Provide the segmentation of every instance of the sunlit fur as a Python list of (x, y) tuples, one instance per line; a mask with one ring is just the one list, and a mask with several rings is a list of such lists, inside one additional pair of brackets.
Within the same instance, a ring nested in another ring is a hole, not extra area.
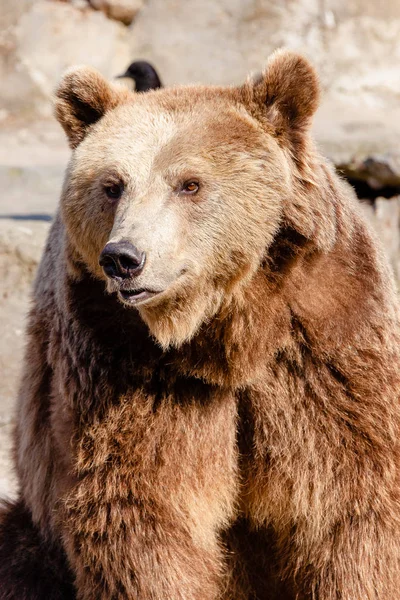
[[(28, 327), (25, 369), (18, 403), (14, 458), (20, 485), (19, 501), (5, 506), (0, 519), (0, 600), (398, 600), (400, 585), (399, 369), (400, 355), (398, 306), (392, 278), (376, 241), (360, 213), (353, 193), (316, 151), (309, 137), (310, 120), (318, 104), (318, 80), (308, 61), (290, 52), (272, 54), (262, 76), (237, 88), (191, 87), (165, 89), (137, 95), (112, 87), (97, 72), (82, 67), (66, 74), (56, 94), (56, 112), (74, 151), (66, 175), (59, 210), (38, 272)], [(107, 279), (97, 261), (105, 243), (124, 239), (147, 253), (144, 271), (130, 284), (162, 292), (137, 308), (123, 304), (116, 295), (121, 284)], [(125, 185), (121, 200), (111, 202), (103, 186), (119, 180)], [(199, 192), (191, 197), (180, 192), (182, 182), (199, 180)]]
[[(147, 255), (146, 267), (134, 285), (163, 291), (162, 295), (138, 310), (161, 346), (179, 345), (193, 337), (204, 320), (213, 317), (241, 286), (250, 280), (263, 260), (266, 248), (272, 241), (283, 215), (283, 199), (293, 194), (289, 161), (278, 144), (242, 106), (232, 100), (233, 90), (188, 88), (143, 95), (105, 115), (76, 150), (70, 164), (61, 202), (63, 218), (68, 234), (68, 241), (94, 275), (106, 279), (98, 263), (100, 253), (106, 242), (128, 240)], [(111, 207), (101, 183), (109, 179), (124, 182), (124, 193), (117, 205)], [(195, 196), (187, 197), (179, 194), (179, 185), (193, 177), (200, 179), (200, 190)], [(117, 292), (118, 284), (108, 280), (108, 291)]]

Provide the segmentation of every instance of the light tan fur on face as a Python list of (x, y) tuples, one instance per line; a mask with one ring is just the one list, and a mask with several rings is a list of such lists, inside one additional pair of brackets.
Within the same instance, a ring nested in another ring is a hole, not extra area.
[[(132, 285), (139, 287), (163, 292), (137, 308), (161, 346), (179, 345), (191, 338), (204, 321), (212, 317), (255, 272), (282, 219), (282, 199), (292, 194), (288, 157), (270, 133), (238, 102), (233, 90), (198, 89), (194, 101), (190, 101), (192, 89), (167, 90), (137, 98), (112, 110), (96, 124), (76, 150), (72, 159), (63, 195), (62, 209), (70, 238), (90, 270), (98, 277), (104, 277), (98, 263), (100, 252), (107, 242), (129, 241), (147, 256), (145, 268)], [(117, 206), (111, 207), (104, 194), (103, 185), (107, 180), (124, 181), (124, 194)], [(183, 183), (192, 179), (200, 181), (200, 190), (195, 197), (183, 197), (178, 190)], [(108, 281), (108, 290), (115, 293), (119, 286), (113, 281)]]

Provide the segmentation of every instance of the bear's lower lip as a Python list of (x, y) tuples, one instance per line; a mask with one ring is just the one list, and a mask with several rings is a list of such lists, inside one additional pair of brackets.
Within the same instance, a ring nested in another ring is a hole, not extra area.
[(143, 289), (138, 289), (136, 290), (119, 290), (118, 294), (120, 298), (123, 302), (131, 305), (135, 305), (139, 303), (149, 299), (154, 296), (160, 292)]

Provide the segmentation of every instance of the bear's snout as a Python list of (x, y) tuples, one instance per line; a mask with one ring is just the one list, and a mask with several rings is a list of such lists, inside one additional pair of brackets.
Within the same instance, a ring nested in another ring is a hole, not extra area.
[(99, 263), (108, 277), (115, 279), (126, 279), (140, 274), (144, 267), (146, 259), (146, 254), (138, 249), (128, 241), (123, 241), (119, 242), (113, 242), (107, 243), (100, 255)]

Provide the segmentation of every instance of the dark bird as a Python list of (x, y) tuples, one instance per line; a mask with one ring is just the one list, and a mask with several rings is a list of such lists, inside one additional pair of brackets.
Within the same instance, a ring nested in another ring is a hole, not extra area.
[(145, 92), (149, 90), (157, 89), (162, 87), (162, 84), (156, 71), (151, 64), (145, 61), (136, 61), (131, 63), (124, 74), (116, 76), (119, 78), (129, 78), (135, 81), (135, 88), (137, 92)]

